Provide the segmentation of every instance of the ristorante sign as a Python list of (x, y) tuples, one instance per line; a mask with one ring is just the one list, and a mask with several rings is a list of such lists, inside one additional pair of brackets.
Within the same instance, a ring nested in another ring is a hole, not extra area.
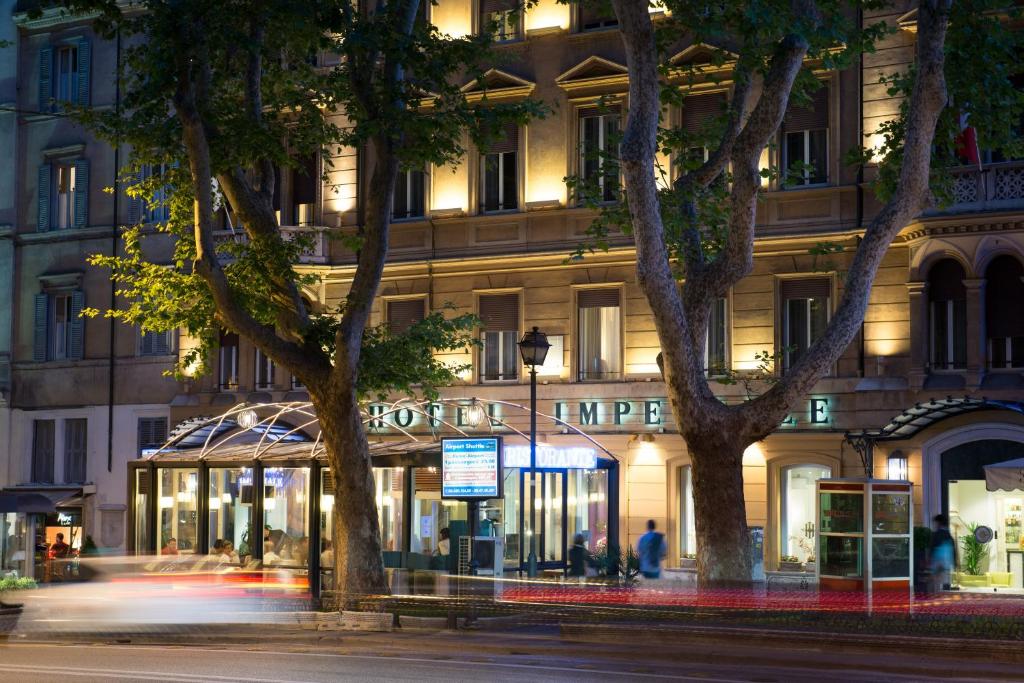
[[(556, 418), (541, 427), (546, 431), (560, 431), (569, 425), (588, 431), (657, 431), (675, 427), (667, 398), (647, 398), (643, 399), (601, 399), (540, 401), (538, 411)], [(396, 410), (382, 404), (371, 404), (368, 409), (371, 417), (369, 426), (372, 430), (389, 432), (398, 431), (418, 432), (432, 430), (446, 431), (453, 427), (465, 431), (481, 430), (510, 431), (506, 424), (522, 431), (528, 421), (528, 412), (507, 406), (485, 403), (490, 425), (473, 424), (470, 419), (471, 406), (439, 403), (430, 404), (418, 409), (402, 407)], [(781, 429), (800, 427), (825, 428), (833, 426), (831, 397), (814, 397), (807, 400), (803, 408), (790, 414), (780, 425)]]

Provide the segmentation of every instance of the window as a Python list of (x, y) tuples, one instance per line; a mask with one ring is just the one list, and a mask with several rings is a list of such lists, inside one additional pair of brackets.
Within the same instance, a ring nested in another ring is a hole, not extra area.
[(65, 428), (64, 443), (64, 483), (82, 483), (86, 482), (87, 456), (87, 419), (81, 418), (79, 419), (67, 419), (64, 423)]
[[(129, 198), (129, 222), (136, 223), (140, 221), (147, 224), (164, 223), (170, 219), (170, 208), (167, 203), (170, 198), (170, 189), (168, 185), (163, 185), (153, 190), (147, 198), (135, 197)], [(138, 175), (138, 182), (142, 183), (154, 178), (162, 178), (168, 173), (168, 164), (146, 164), (140, 168)]]
[(517, 39), (519, 37), (520, 13), (516, 2), (508, 0), (482, 0), (480, 7), (481, 25), (482, 31), (492, 31), (492, 39), (496, 42), (503, 42)]
[(87, 226), (89, 162), (83, 159), (66, 161), (57, 161), (40, 166), (38, 176), (38, 205), (37, 230), (43, 232), (55, 229), (81, 228)]
[(796, 557), (798, 562), (805, 562), (815, 555), (816, 483), (819, 479), (831, 477), (831, 467), (817, 465), (795, 465), (784, 467), (781, 472), (781, 493), (780, 556)]
[(729, 369), (728, 356), (728, 319), (727, 315), (728, 307), (726, 298), (718, 298), (712, 304), (708, 323), (707, 340), (705, 351), (705, 370), (710, 375), (721, 375)]
[(578, 21), (578, 27), (580, 31), (591, 31), (617, 27), (618, 23), (610, 4), (605, 2), (591, 2), (577, 3)]
[(829, 321), (831, 284), (827, 278), (817, 279), (785, 280), (781, 283), (781, 298), (783, 317), (783, 328), (782, 333), (784, 369), (792, 367), (798, 360), (823, 333)]
[(76, 38), (57, 45), (44, 47), (40, 50), (39, 87), (39, 110), (43, 112), (53, 111), (56, 103), (64, 102), (81, 105), (88, 105), (90, 92), (89, 80), (91, 56), (90, 42), (83, 38)]
[(139, 330), (139, 350), (138, 352), (140, 356), (162, 356), (172, 353), (173, 347), (173, 332), (168, 330), (159, 332)]
[(684, 154), (685, 158), (677, 160), (677, 176), (683, 172), (697, 167), (709, 158), (709, 147), (706, 139), (713, 130), (716, 120), (724, 113), (727, 103), (726, 93), (719, 92), (707, 94), (688, 95), (683, 102), (681, 113), (681, 128), (694, 143)]
[(401, 334), (405, 332), (416, 323), (424, 319), (425, 298), (398, 300), (388, 301), (386, 305), (386, 311), (387, 323), (391, 334)]
[(267, 467), (264, 472), (263, 492), (264, 526), (270, 532), (265, 537), (263, 552), (263, 564), (269, 566), (283, 566), (300, 567), (307, 566), (309, 557), (310, 468), (299, 468)]
[(54, 483), (55, 424), (54, 420), (33, 420), (33, 438), (31, 470), (31, 478), (33, 483)]
[(582, 381), (617, 379), (621, 377), (621, 358), (620, 291), (616, 289), (581, 290), (578, 294), (578, 379)]
[(829, 90), (828, 86), (822, 86), (812, 96), (812, 101), (808, 107), (791, 105), (784, 118), (783, 124), (782, 167), (788, 174), (785, 184), (789, 186), (804, 186), (828, 183), (828, 162)]
[(408, 169), (398, 173), (393, 205), (393, 219), (398, 220), (423, 217), (425, 213), (425, 173), (421, 170)]
[(83, 355), (83, 320), (80, 316), (84, 303), (83, 291), (72, 291), (36, 294), (35, 302), (34, 361), (41, 362), (51, 360), (80, 360)]
[(168, 421), (166, 417), (140, 417), (138, 420), (138, 452), (140, 456), (144, 455), (153, 450), (158, 449), (164, 445), (168, 439)]
[(618, 200), (619, 178), (617, 167), (609, 157), (616, 151), (612, 148), (618, 136), (620, 115), (617, 109), (610, 112), (604, 110), (592, 109), (580, 113), (580, 175), (585, 185), (585, 192), (598, 202), (609, 202)]
[(301, 226), (312, 226), (314, 222), (314, 209), (316, 202), (317, 185), (320, 179), (316, 155), (305, 155), (299, 161), (299, 166), (292, 169), (292, 225)]
[(991, 369), (1024, 368), (1024, 302), (1024, 267), (1015, 257), (1003, 255), (996, 258), (990, 263), (985, 273), (986, 281), (985, 295), (986, 305), (986, 328), (988, 336), (988, 356)]
[(497, 294), (495, 295), (481, 295), (478, 302), (482, 328), (481, 335), (482, 347), (480, 351), (482, 381), (518, 380), (519, 358), (518, 340), (519, 334), (519, 294)]
[(198, 552), (198, 519), (199, 473), (197, 469), (163, 467), (156, 470), (157, 484), (158, 520), (156, 545), (160, 555), (194, 554)]
[(513, 123), (506, 127), (500, 140), (493, 143), (487, 153), (481, 155), (481, 212), (494, 212), (518, 209), (517, 154), (518, 146), (518, 128)]
[(680, 552), (683, 557), (695, 555), (697, 549), (692, 479), (692, 466), (679, 467), (679, 542)]
[(238, 388), (238, 370), (239, 338), (237, 334), (230, 332), (222, 332), (220, 338), (218, 377), (218, 387), (223, 390), (233, 390)]
[(268, 389), (274, 386), (275, 371), (276, 367), (274, 361), (257, 348), (255, 354), (255, 387), (258, 389)]
[(961, 369), (966, 368), (966, 289), (964, 284), (965, 274), (963, 267), (953, 259), (942, 259), (929, 270), (928, 282), (930, 345), (931, 368), (936, 370)]

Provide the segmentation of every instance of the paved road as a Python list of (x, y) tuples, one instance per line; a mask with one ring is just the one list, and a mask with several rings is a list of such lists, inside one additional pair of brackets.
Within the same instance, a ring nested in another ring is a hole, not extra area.
[(812, 663), (811, 667), (745, 662), (732, 663), (724, 656), (719, 663), (655, 660), (641, 655), (631, 660), (601, 656), (590, 651), (578, 651), (567, 643), (565, 655), (539, 657), (533, 654), (474, 656), (470, 653), (390, 652), (385, 655), (291, 651), (287, 648), (267, 649), (237, 647), (159, 646), (84, 644), (61, 645), (21, 643), (0, 646), (0, 681), (39, 683), (60, 680), (79, 682), (131, 681), (283, 683), (343, 681), (531, 681), (647, 681), (666, 680), (729, 683), (799, 683), (814, 681), (976, 681), (1013, 680), (1011, 671), (961, 669), (948, 663), (933, 669), (910, 673), (898, 673), (848, 669), (831, 662)]

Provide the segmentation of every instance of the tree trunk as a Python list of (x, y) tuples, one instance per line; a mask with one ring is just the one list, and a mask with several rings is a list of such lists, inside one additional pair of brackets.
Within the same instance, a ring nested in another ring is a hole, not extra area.
[(751, 582), (751, 551), (747, 525), (744, 496), (742, 463), (745, 446), (739, 439), (723, 439), (721, 433), (697, 433), (685, 436), (692, 465), (694, 511), (697, 541), (697, 554), (698, 583), (701, 587), (746, 586)]
[(317, 412), (323, 441), (334, 482), (335, 496), (333, 508), (333, 535), (335, 582), (340, 608), (355, 606), (361, 598), (387, 594), (389, 590), (383, 566), (378, 515), (374, 494), (374, 483), (369, 448), (354, 391), (310, 391)]

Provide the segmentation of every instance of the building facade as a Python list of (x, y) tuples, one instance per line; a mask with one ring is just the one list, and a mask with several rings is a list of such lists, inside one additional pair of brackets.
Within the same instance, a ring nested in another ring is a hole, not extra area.
[[(547, 528), (541, 559), (554, 567), (564, 565), (566, 544), (578, 529), (594, 550), (601, 541), (634, 545), (649, 518), (668, 534), (670, 565), (683, 566), (696, 550), (688, 453), (676, 427), (658, 369), (659, 340), (635, 273), (635, 250), (628, 235), (611, 234), (609, 249), (569, 262), (595, 215), (577, 203), (562, 179), (579, 173), (613, 185), (587, 152), (607, 145), (628, 107), (625, 55), (613, 18), (543, 0), (518, 22), (501, 22), (500, 63), (485, 76), (489, 99), (537, 98), (552, 106), (552, 115), (510, 131), (490, 149), (471, 151), (457, 167), (413, 169), (400, 176), (389, 257), (373, 321), (399, 330), (432, 311), (479, 314), (481, 347), (446, 359), (471, 366), (458, 385), (446, 389), (435, 416), (462, 430), (504, 434), (507, 444), (521, 444), (530, 381), (515, 342), (534, 325), (546, 332), (553, 346), (539, 376), (540, 437), (552, 450), (594, 447), (574, 427), (598, 442), (601, 464), (553, 454), (538, 509)], [(815, 559), (815, 482), (821, 478), (872, 475), (913, 481), (915, 525), (947, 511), (960, 534), (973, 522), (999, 530), (985, 567), (1024, 586), (1019, 527), (1024, 493), (986, 491), (984, 466), (1024, 456), (1024, 164), (992, 153), (955, 174), (954, 204), (923, 213), (899, 233), (877, 276), (862, 331), (831, 370), (774, 433), (744, 454), (747, 523), (762, 530), (765, 569)], [(86, 481), (95, 483), (94, 505), (127, 505), (124, 462), (138, 455), (144, 419), (166, 419), (163, 428), (239, 405), (304, 400), (303, 388), (245, 341), (226, 333), (211, 374), (177, 385), (159, 375), (189, 342), (140, 345), (138, 333), (97, 320), (85, 320), (79, 356), (57, 359), (36, 345), (40, 301), (56, 307), (62, 292), (83, 291), (89, 305), (105, 306), (111, 294), (104, 274), (81, 264), (87, 251), (111, 249), (115, 215), (126, 222), (129, 209), (98, 193), (122, 160), (61, 118), (41, 113), (17, 117), (18, 200), (9, 217), (16, 266), (8, 486), (39, 485), (39, 479), (63, 479), (33, 467), (38, 430), (56, 429), (51, 451), (67, 453), (67, 421), (90, 420)], [(815, 70), (823, 85), (808, 108), (792, 106), (764, 165), (808, 164), (801, 178), (787, 185), (768, 183), (758, 209), (754, 270), (714, 307), (706, 361), (709, 375), (758, 370), (764, 353), (783, 351), (773, 372), (780, 372), (821, 333), (843, 289), (843, 278), (864, 226), (880, 208), (867, 185), (875, 169), (846, 167), (841, 156), (899, 110), (879, 77), (906, 66), (913, 57), (915, 23), (909, 4), (864, 19), (884, 19), (900, 29), (846, 72)], [(353, 275), (352, 256), (328, 233), (357, 224), (366, 176), (358, 149), (333, 149), (324, 183), (309, 187), (298, 174), (285, 174), (281, 195), (282, 223), (317, 236), (301, 268), (322, 277), (306, 294), (315, 309), (330, 310), (343, 300)], [(431, 460), (423, 459), (377, 483), (385, 538), (397, 539), (389, 551), (430, 553), (441, 527), (466, 513), (443, 505)], [(89, 214), (85, 226), (41, 230), (40, 190), (83, 157), (89, 158)], [(40, 55), (85, 35), (82, 25), (18, 20), (20, 106), (35, 108)], [(731, 94), (727, 66), (711, 68), (708, 48), (681, 42), (674, 61), (719, 70), (671, 118), (694, 129)], [(505, 497), (491, 519), (504, 525), (507, 567), (522, 566), (525, 554), (523, 469), (507, 468)], [(499, 2), (444, 0), (428, 9), (430, 22), (452, 36), (471, 33), (511, 8)], [(429, 434), (429, 419), (390, 413), (371, 424), (372, 439), (385, 442), (405, 431)], [(109, 102), (113, 48), (94, 41), (92, 56), (93, 102)], [(469, 425), (459, 404), (480, 400), (505, 424)], [(723, 400), (736, 403), (763, 384), (713, 384)], [(844, 247), (826, 257), (814, 252), (822, 241)], [(196, 534), (197, 549), (210, 546), (212, 533)], [(467, 97), (479, 97), (480, 83), (466, 83)], [(317, 172), (327, 168), (322, 159), (308, 161)], [(89, 529), (102, 531), (102, 513)]]

